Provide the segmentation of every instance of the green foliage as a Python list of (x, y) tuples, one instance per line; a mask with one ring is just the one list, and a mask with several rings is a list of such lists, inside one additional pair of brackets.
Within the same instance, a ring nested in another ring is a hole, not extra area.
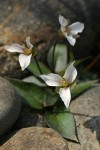
[[(31, 70), (32, 74), (33, 74), (37, 76), (41, 74), (38, 67), (37, 66), (36, 62), (35, 62), (33, 59), (28, 67), (27, 67), (30, 72)], [(43, 62), (38, 61), (40, 67), (43, 73), (43, 74), (47, 74), (51, 72), (50, 71), (48, 67), (42, 63)]]
[(48, 125), (50, 127), (56, 130), (57, 131), (65, 138), (79, 142), (78, 141), (76, 136), (75, 121), (73, 117), (73, 116), (69, 110), (64, 107), (60, 107), (62, 106), (58, 107), (54, 108), (54, 109), (51, 113), (50, 111), (45, 113), (45, 118)]
[[(91, 57), (88, 57), (83, 59), (77, 60), (75, 60), (74, 66), (76, 67), (82, 63), (84, 61), (90, 58)], [(72, 60), (71, 63), (66, 64), (66, 66), (58, 73), (62, 76), (63, 76), (66, 70), (69, 66), (74, 60)]]
[(54, 69), (55, 72), (59, 72), (66, 66), (67, 62), (67, 49), (66, 45), (62, 44), (57, 44), (55, 48), (54, 57), (54, 66), (52, 66), (53, 64), (53, 59), (52, 61), (53, 57), (53, 47), (49, 50), (47, 58), (49, 66), (52, 68), (52, 67), (56, 67)]
[(54, 105), (56, 102), (58, 98), (56, 94), (54, 94), (56, 93), (47, 88), (44, 88), (40, 89), (42, 88), (36, 85), (36, 84), (24, 82), (20, 80), (10, 79), (9, 80), (14, 86), (15, 84), (15, 87), (17, 91), (25, 100), (30, 106), (37, 109), (41, 109), (45, 107)]
[(75, 67), (76, 67), (82, 63), (83, 62), (91, 58), (89, 55), (88, 57), (75, 61)]
[(37, 85), (42, 87), (46, 86), (46, 84), (39, 80), (39, 79), (32, 75), (32, 76), (27, 77), (23, 79), (23, 81), (29, 83), (33, 83)]
[(97, 80), (91, 80), (93, 81), (80, 82), (82, 83), (77, 84), (77, 86), (72, 89), (72, 98), (74, 98), (85, 91), (91, 87), (96, 83), (97, 83)]
[(51, 88), (45, 88), (45, 98), (44, 105), (45, 107), (49, 106), (53, 106), (57, 101), (59, 97), (59, 95), (57, 93), (53, 92), (51, 92), (53, 91), (49, 89)]

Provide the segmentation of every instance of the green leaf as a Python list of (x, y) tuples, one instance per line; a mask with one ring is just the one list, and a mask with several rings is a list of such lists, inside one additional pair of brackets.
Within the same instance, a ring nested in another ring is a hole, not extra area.
[[(36, 60), (32, 60), (28, 67), (27, 67), (29, 71), (30, 71), (35, 75), (37, 76), (41, 74), (39, 70), (35, 61)], [(47, 66), (42, 63), (43, 62), (38, 61), (40, 67), (43, 73), (43, 74), (47, 74), (51, 72), (50, 71), (49, 68), (45, 67)]]
[[(57, 44), (55, 48), (55, 53), (54, 55), (55, 57), (54, 56), (55, 60), (54, 58), (55, 70), (54, 68), (55, 72), (59, 72), (66, 66), (67, 62), (67, 49), (66, 45), (61, 44)], [(52, 59), (53, 53), (53, 47), (49, 50), (47, 58), (49, 66), (52, 68), (53, 63), (52, 65), (53, 62), (52, 61), (53, 57)]]
[(87, 57), (79, 60), (75, 60), (75, 67), (82, 63), (83, 62), (91, 58), (90, 56)]
[(33, 83), (39, 86), (43, 86), (42, 87), (46, 86), (46, 84), (42, 82), (34, 76), (31, 76), (24, 78), (23, 81), (29, 83)]
[(73, 140), (78, 142), (76, 135), (75, 122), (74, 118), (73, 117), (73, 116), (69, 110), (64, 107), (60, 108), (62, 107), (58, 107), (54, 109), (54, 112), (46, 112), (45, 117), (47, 123), (49, 127), (53, 128), (54, 129), (60, 133), (63, 137), (68, 139)]
[[(86, 60), (90, 58), (90, 56), (79, 60), (75, 60), (74, 66), (76, 67)], [(73, 61), (69, 63), (65, 66), (65, 68), (60, 71), (59, 73), (62, 77), (63, 76), (65, 72), (68, 67)]]
[(76, 85), (77, 86), (73, 88), (71, 94), (72, 92), (72, 98), (74, 98), (88, 89), (96, 83), (97, 83), (97, 80), (94, 80), (90, 81), (82, 82)]
[(46, 87), (45, 92), (46, 90), (45, 95), (46, 93), (45, 98), (44, 104), (45, 108), (47, 106), (53, 106), (57, 101), (59, 97), (59, 95), (55, 92), (54, 92), (48, 88), (47, 89)]
[(69, 62), (75, 61), (74, 60), (74, 54), (72, 49), (68, 49), (69, 56), (68, 59), (69, 57)]
[(17, 91), (25, 100), (30, 106), (34, 108), (41, 109), (43, 108), (43, 102), (45, 95), (44, 91), (39, 87), (36, 85), (31, 83), (27, 83), (20, 80), (18, 80), (10, 79), (10, 82), (15, 85), (15, 87)]
[(17, 91), (25, 100), (30, 106), (37, 109), (41, 109), (45, 107), (54, 105), (56, 102), (58, 98), (56, 94), (52, 91), (46, 87), (47, 88), (40, 87), (35, 84), (31, 83), (24, 82), (20, 80), (13, 79), (9, 79), (10, 82), (14, 85), (15, 85), (15, 87)]

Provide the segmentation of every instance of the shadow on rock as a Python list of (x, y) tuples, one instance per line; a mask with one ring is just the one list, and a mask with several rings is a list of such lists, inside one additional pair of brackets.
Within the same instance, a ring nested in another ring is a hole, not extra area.
[(92, 131), (90, 132), (95, 132), (96, 133), (96, 137), (100, 145), (100, 116), (96, 116), (94, 117), (93, 117), (89, 120), (84, 123), (84, 125), (85, 127), (90, 129)]

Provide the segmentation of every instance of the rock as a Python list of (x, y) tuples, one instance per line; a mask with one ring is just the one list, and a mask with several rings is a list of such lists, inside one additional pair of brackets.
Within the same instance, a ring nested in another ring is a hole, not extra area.
[(100, 148), (100, 115), (100, 83), (98, 86), (91, 89), (86, 92), (81, 96), (75, 99), (71, 104), (70, 109), (73, 113), (75, 117), (76, 123), (80, 144), (72, 143), (73, 142), (68, 142), (68, 144), (69, 150), (99, 150)]
[(28, 128), (24, 128), (20, 130), (11, 136), (11, 138), (1, 146), (0, 150), (7, 150), (9, 147), (9, 150), (68, 150), (67, 143), (57, 132), (49, 128), (37, 127), (30, 127)]
[(21, 103), (20, 99), (15, 90), (13, 86), (5, 79), (1, 77), (0, 78), (0, 137), (6, 133), (14, 124), (18, 117), (21, 109)]
[[(77, 58), (86, 57), (87, 55), (91, 56), (93, 52), (93, 56), (98, 54), (99, 53), (100, 47), (100, 42), (99, 38), (100, 28), (99, 22), (100, 18), (100, 14), (98, 13), (100, 9), (100, 5), (99, 0), (87, 0), (89, 1), (83, 0), (43, 0), (39, 1), (29, 0), (25, 0), (21, 3), (20, 0), (13, 0), (15, 1), (8, 0), (4, 1), (0, 0), (0, 54), (0, 62), (1, 74), (4, 75), (15, 76), (19, 74), (21, 74), (20, 68), (17, 62), (16, 58), (11, 55), (4, 51), (4, 45), (10, 44), (14, 42), (19, 43), (23, 43), (24, 39), (25, 41), (26, 36), (30, 35), (31, 36), (31, 40), (37, 48), (37, 50), (42, 51), (40, 50), (48, 49), (49, 45), (55, 40), (56, 31), (58, 30), (60, 26), (58, 20), (58, 15), (61, 14), (65, 16), (66, 18), (70, 18), (72, 23), (74, 21), (79, 21), (84, 22), (85, 26), (85, 29), (80, 38), (78, 39), (76, 44), (74, 48), (76, 49), (75, 53)], [(42, 18), (41, 16), (42, 13)]]
[[(28, 74), (27, 70), (23, 71), (22, 72), (19, 64), (18, 61), (18, 55), (11, 53), (5, 51), (4, 48), (1, 47), (0, 56), (0, 76), (5, 76), (9, 77), (13, 78), (11, 77), (21, 79), (27, 76), (28, 76)], [(2, 50), (3, 48), (3, 52)]]
[(15, 131), (16, 130), (23, 128), (34, 126), (47, 127), (47, 125), (43, 116), (41, 113), (42, 112), (37, 111), (33, 108), (28, 105), (24, 104), (23, 105), (21, 111), (21, 112), (17, 121), (14, 127)]

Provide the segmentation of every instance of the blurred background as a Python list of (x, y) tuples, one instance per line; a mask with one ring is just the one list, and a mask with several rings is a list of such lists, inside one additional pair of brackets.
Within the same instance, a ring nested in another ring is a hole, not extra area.
[(55, 40), (57, 31), (60, 27), (58, 20), (58, 17), (60, 13), (62, 15), (66, 18), (71, 20), (71, 23), (78, 21), (82, 22), (85, 24), (85, 28), (79, 39), (78, 39), (76, 44), (74, 48), (69, 45), (66, 39), (65, 40), (59, 42), (63, 42), (67, 44), (68, 44), (68, 50), (69, 48), (73, 51), (75, 59), (82, 59), (88, 57), (90, 57), (79, 67), (83, 70), (82, 78), (87, 72), (87, 77), (94, 79), (98, 79), (100, 74), (100, 0), (26, 0), (22, 1), (18, 0), (0, 0), (0, 75), (3, 76), (8, 76), (17, 78), (21, 78), (26, 77), (28, 73), (26, 69), (24, 72), (22, 72), (18, 63), (18, 58), (16, 54), (12, 54), (7, 52), (4, 50), (4, 46), (15, 42), (20, 44), (24, 41), (27, 36), (31, 36), (31, 41), (35, 46), (36, 44), (37, 50), (41, 52), (40, 53), (39, 59), (43, 60), (44, 62), (46, 52), (51, 46)]

